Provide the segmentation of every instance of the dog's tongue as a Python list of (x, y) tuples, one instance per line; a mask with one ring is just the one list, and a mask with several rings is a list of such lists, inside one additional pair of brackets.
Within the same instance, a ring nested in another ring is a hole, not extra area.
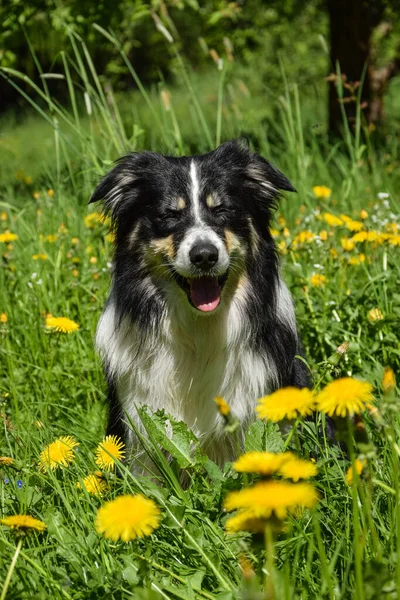
[(221, 296), (221, 289), (219, 285), (217, 277), (202, 277), (198, 278), (190, 279), (190, 294), (192, 302), (197, 309), (204, 312), (212, 311), (219, 305)]

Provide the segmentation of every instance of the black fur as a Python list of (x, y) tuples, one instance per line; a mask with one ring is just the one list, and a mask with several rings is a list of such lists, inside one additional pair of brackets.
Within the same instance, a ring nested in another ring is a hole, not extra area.
[[(252, 325), (252, 347), (259, 353), (267, 352), (277, 367), (279, 375), (279, 386), (309, 387), (308, 371), (302, 360), (294, 357), (302, 353), (297, 331), (291, 322), (282, 318), (277, 310), (277, 296), (279, 280), (279, 263), (270, 227), (280, 190), (295, 191), (288, 179), (267, 161), (251, 152), (240, 142), (227, 142), (213, 152), (201, 156), (176, 158), (148, 152), (131, 154), (119, 160), (115, 167), (98, 185), (90, 201), (103, 200), (105, 208), (111, 215), (116, 237), (112, 294), (110, 300), (114, 303), (120, 324), (127, 315), (145, 338), (150, 328), (156, 330), (168, 308), (166, 293), (161, 280), (176, 277), (176, 285), (181, 285), (182, 277), (167, 266), (156, 267), (147, 258), (148, 249), (154, 240), (164, 240), (171, 236), (174, 252), (178, 249), (188, 230), (195, 225), (195, 216), (189, 205), (191, 191), (190, 164), (194, 157), (199, 169), (202, 212), (205, 225), (222, 239), (229, 229), (246, 249), (244, 264), (240, 267), (250, 283), (252, 294), (246, 299), (246, 311)], [(105, 357), (109, 390), (110, 412), (109, 432), (123, 437), (122, 414), (117, 395), (115, 377)], [(216, 206), (208, 207), (204, 201), (212, 193), (218, 200)], [(187, 199), (187, 206), (181, 210), (176, 209), (176, 198)], [(254, 234), (257, 239), (256, 250), (251, 250)], [(140, 339), (136, 351), (140, 352)]]

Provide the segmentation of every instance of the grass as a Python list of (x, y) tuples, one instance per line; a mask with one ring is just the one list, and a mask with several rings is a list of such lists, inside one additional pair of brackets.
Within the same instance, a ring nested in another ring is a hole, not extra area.
[[(59, 106), (45, 88), (41, 102), (32, 107), (45, 113), (46, 121), (33, 118), (7, 131), (4, 143), (11, 151), (3, 164), (0, 234), (9, 231), (19, 237), (10, 243), (0, 242), (2, 252), (0, 312), (5, 314), (0, 325), (0, 412), (2, 419), (1, 454), (15, 458), (14, 466), (0, 466), (0, 515), (29, 514), (46, 522), (47, 532), (24, 536), (21, 544), (7, 526), (0, 527), (1, 582), (11, 573), (7, 598), (122, 598), (220, 598), (336, 598), (396, 598), (400, 592), (400, 570), (397, 559), (400, 544), (398, 443), (399, 437), (399, 404), (393, 393), (382, 394), (382, 377), (386, 365), (399, 372), (399, 247), (381, 239), (356, 243), (352, 250), (343, 250), (342, 240), (353, 236), (344, 222), (337, 226), (328, 225), (324, 213), (345, 214), (359, 221), (364, 209), (363, 229), (383, 233), (398, 232), (398, 140), (394, 135), (383, 147), (359, 120), (356, 136), (345, 130), (343, 140), (332, 146), (320, 128), (309, 128), (310, 111), (297, 88), (283, 85), (283, 95), (261, 125), (251, 96), (230, 93), (237, 83), (233, 71), (224, 73), (225, 87), (220, 86), (221, 73), (216, 72), (208, 83), (215, 101), (206, 109), (190, 73), (182, 70), (180, 87), (164, 105), (157, 91), (150, 92), (145, 109), (129, 113), (123, 100), (107, 100), (81, 41), (73, 39), (72, 56), (65, 55), (66, 85), (70, 84), (70, 106)], [(286, 446), (316, 459), (320, 471), (314, 482), (322, 498), (317, 508), (289, 518), (290, 529), (267, 544), (267, 563), (263, 538), (246, 534), (226, 535), (224, 526), (227, 516), (221, 505), (228, 491), (244, 487), (246, 479), (227, 466), (222, 470), (199, 452), (193, 458), (188, 451), (190, 437), (177, 426), (173, 445), (166, 439), (163, 416), (143, 417), (151, 441), (142, 440), (160, 468), (161, 486), (148, 477), (138, 479), (121, 463), (119, 475), (106, 475), (107, 490), (101, 499), (76, 487), (88, 473), (96, 470), (94, 450), (103, 437), (106, 417), (105, 385), (101, 367), (93, 348), (93, 335), (109, 286), (112, 247), (106, 223), (85, 220), (89, 195), (98, 176), (124, 151), (141, 147), (178, 153), (208, 151), (220, 135), (224, 139), (247, 132), (256, 147), (289, 176), (299, 193), (283, 199), (274, 226), (282, 258), (285, 278), (295, 298), (297, 315), (308, 361), (318, 388), (338, 376), (353, 375), (368, 380), (374, 387), (378, 412), (365, 411), (346, 456), (337, 445), (327, 444), (310, 422), (286, 436), (273, 423), (254, 422), (246, 438), (246, 449), (280, 451)], [(124, 493), (140, 493), (152, 498), (162, 510), (162, 525), (149, 537), (126, 543), (104, 540), (93, 527), (97, 511), (104, 502)], [(45, 473), (37, 468), (44, 447), (62, 435), (73, 435), (80, 445), (70, 466)], [(81, 328), (68, 336), (45, 329), (46, 314), (74, 319)], [(368, 463), (362, 475), (349, 488), (344, 475), (356, 454)], [(45, 151), (39, 161), (29, 150), (30, 139), (43, 136)], [(191, 485), (183, 490), (178, 475), (180, 466), (187, 466)], [(324, 198), (315, 197), (314, 185), (327, 185), (333, 192)], [(171, 450), (175, 460), (169, 465), (159, 450), (159, 441)], [(348, 350), (341, 358), (334, 349), (348, 341)], [(374, 319), (370, 311), (378, 307), (383, 318)], [(83, 87), (71, 87), (72, 78), (80, 78)], [(265, 565), (274, 571), (273, 586)], [(22, 75), (8, 73), (16, 83)]]

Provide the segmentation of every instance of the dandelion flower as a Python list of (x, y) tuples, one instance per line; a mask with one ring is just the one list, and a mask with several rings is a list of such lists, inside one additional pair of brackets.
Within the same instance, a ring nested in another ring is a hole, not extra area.
[(384, 393), (386, 394), (392, 392), (395, 388), (396, 383), (395, 376), (393, 370), (389, 367), (385, 367), (382, 382), (382, 388)]
[(349, 377), (345, 377), (336, 380), (330, 383), (321, 391), (317, 397), (317, 408), (322, 412), (332, 416), (346, 417), (347, 415), (358, 414), (363, 410), (368, 402), (372, 401), (372, 388), (371, 384)]
[(135, 496), (131, 495), (118, 496), (115, 500), (105, 503), (98, 511), (95, 524), (96, 530), (107, 538), (117, 542), (120, 539), (125, 542), (133, 540), (139, 537), (149, 536), (155, 529), (159, 527), (161, 515), (160, 510), (153, 500), (147, 498), (140, 494)]
[(271, 475), (278, 472), (284, 462), (292, 458), (293, 454), (289, 452), (282, 453), (260, 452), (255, 451), (243, 454), (232, 466), (237, 472), (254, 473), (265, 475)]
[(223, 416), (227, 417), (230, 413), (230, 408), (228, 404), (222, 397), (218, 396), (214, 400), (217, 406), (219, 413)]
[(44, 240), (50, 243), (55, 243), (57, 240), (59, 235), (49, 234), (45, 236)]
[(285, 460), (279, 470), (279, 474), (286, 479), (290, 479), (295, 482), (299, 481), (301, 479), (308, 479), (314, 476), (318, 473), (318, 469), (316, 465), (309, 461), (297, 458), (296, 456), (292, 455), (292, 458), (286, 461)]
[(373, 323), (384, 319), (384, 316), (382, 312), (379, 308), (372, 308), (368, 313), (368, 320)]
[(325, 230), (321, 230), (319, 234), (319, 237), (321, 241), (327, 241), (328, 239), (328, 232)]
[(32, 259), (36, 261), (37, 260), (47, 260), (48, 258), (49, 257), (45, 254), (43, 253), (40, 253), (32, 255)]
[(96, 264), (97, 262), (97, 257), (95, 256), (91, 256), (89, 261), (91, 265), (92, 264)]
[(368, 216), (368, 212), (364, 209), (363, 208), (360, 212), (360, 218), (363, 220), (367, 219), (369, 215)]
[(119, 437), (110, 435), (105, 437), (103, 441), (98, 446), (96, 450), (96, 457), (95, 461), (98, 466), (103, 469), (110, 470), (114, 469), (116, 460), (122, 460), (125, 455), (125, 450), (124, 452), (125, 445)]
[(13, 458), (11, 457), (0, 457), (0, 466), (9, 466), (13, 464), (15, 462)]
[(8, 322), (8, 318), (6, 313), (4, 312), (0, 314), (0, 323), (3, 323), (4, 324)]
[(265, 520), (261, 518), (254, 516), (252, 509), (239, 512), (227, 520), (225, 524), (225, 530), (229, 533), (235, 533), (239, 531), (248, 531), (254, 533), (262, 533), (265, 528)]
[(107, 219), (104, 215), (98, 212), (94, 212), (84, 217), (84, 225), (90, 229), (94, 229), (98, 223), (105, 223)]
[(313, 392), (307, 388), (300, 389), (292, 387), (286, 387), (278, 390), (271, 394), (260, 399), (256, 411), (260, 419), (267, 419), (276, 422), (286, 419), (293, 419), (302, 416), (310, 415), (313, 411), (315, 402), (315, 398)]
[(47, 194), (49, 197), (53, 197), (54, 195), (54, 191), (53, 189), (49, 189), (47, 192)]
[(351, 252), (353, 249), (354, 251), (355, 243), (353, 240), (346, 237), (341, 239), (341, 244), (344, 251), (346, 251)]
[(331, 189), (325, 186), (314, 186), (312, 189), (315, 196), (320, 199), (328, 199), (331, 195)]
[[(98, 473), (92, 473), (85, 477), (82, 482), (84, 487), (88, 493), (97, 496), (102, 496), (105, 491), (106, 491), (107, 487), (106, 483)], [(78, 482), (76, 487), (80, 488), (83, 486)]]
[(308, 243), (312, 242), (316, 238), (316, 234), (312, 232), (307, 230), (303, 230), (296, 235), (293, 241), (294, 248), (298, 246), (296, 245), (301, 245), (307, 242)]
[(22, 530), (30, 529), (34, 529), (41, 532), (47, 528), (46, 524), (43, 522), (28, 515), (13, 515), (0, 519), (0, 523), (7, 526), (11, 528), (24, 529)]
[(4, 210), (3, 212), (1, 212), (0, 216), (0, 220), (4, 222), (7, 220), (7, 214)]
[(324, 275), (320, 274), (313, 274), (310, 280), (311, 285), (315, 287), (323, 287), (325, 284), (327, 280), (327, 279)]
[(354, 473), (354, 469), (359, 476), (362, 472), (365, 465), (366, 465), (366, 461), (361, 461), (360, 459), (356, 459), (351, 467), (347, 470), (346, 475), (346, 482), (350, 487), (353, 483)]
[(351, 220), (346, 223), (347, 230), (348, 229), (352, 232), (358, 232), (362, 230), (364, 226), (364, 225), (361, 221)]
[(4, 233), (0, 234), (0, 242), (7, 243), (9, 243), (17, 240), (18, 238), (19, 237), (15, 234), (8, 231), (7, 231)]
[(71, 436), (62, 436), (50, 444), (40, 453), (39, 468), (46, 473), (49, 470), (54, 470), (60, 467), (65, 467), (73, 461), (74, 457), (73, 449), (79, 445), (77, 441)]
[(324, 219), (327, 224), (333, 227), (340, 226), (344, 224), (342, 219), (330, 213), (326, 212), (325, 212), (323, 216)]
[(58, 317), (48, 316), (46, 319), (46, 328), (61, 333), (65, 333), (69, 334), (76, 331), (80, 329), (79, 324), (65, 317)]
[(286, 518), (288, 512), (293, 512), (300, 508), (312, 508), (318, 501), (318, 495), (314, 487), (308, 483), (303, 483), (295, 484), (283, 481), (277, 481), (273, 480), (258, 483), (252, 487), (229, 493), (225, 499), (224, 506), (227, 511), (231, 511), (237, 509), (251, 509), (255, 518), (269, 518), (274, 514), (277, 518), (282, 520)]

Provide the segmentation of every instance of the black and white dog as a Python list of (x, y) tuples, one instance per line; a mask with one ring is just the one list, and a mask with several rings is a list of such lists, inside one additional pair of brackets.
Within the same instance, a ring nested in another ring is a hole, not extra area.
[(223, 432), (223, 420), (214, 401), (215, 396), (222, 396), (245, 429), (254, 417), (257, 399), (282, 386), (304, 387), (309, 384), (306, 366), (295, 356), (301, 352), (291, 297), (279, 274), (279, 262), (269, 228), (280, 190), (295, 191), (288, 179), (269, 163), (240, 143), (232, 141), (205, 155), (177, 158), (149, 152), (134, 153), (122, 158), (97, 187), (90, 201), (103, 200), (105, 207), (111, 214), (116, 236), (111, 292), (97, 328), (96, 345), (104, 361), (109, 390), (110, 413), (108, 433), (121, 436), (131, 448), (135, 438), (125, 423), (127, 414), (134, 422), (138, 421), (135, 405), (147, 404), (154, 410), (163, 409), (192, 428), (210, 457), (220, 464), (234, 457), (231, 444)]

